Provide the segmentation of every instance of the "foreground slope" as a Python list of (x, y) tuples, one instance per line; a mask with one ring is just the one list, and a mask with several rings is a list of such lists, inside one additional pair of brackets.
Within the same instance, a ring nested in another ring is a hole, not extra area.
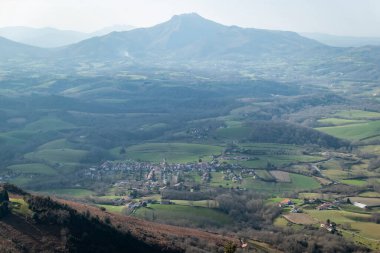
[(194, 238), (198, 241), (203, 241), (215, 248), (222, 247), (227, 240), (237, 243), (235, 239), (199, 230), (158, 224), (120, 215), (109, 213), (96, 207), (85, 205), (78, 203), (46, 197), (31, 195), (12, 185), (3, 185), (2, 189), (10, 193), (9, 213), (0, 218), (0, 252), (23, 252), (183, 252), (186, 248), (184, 241), (188, 238)]

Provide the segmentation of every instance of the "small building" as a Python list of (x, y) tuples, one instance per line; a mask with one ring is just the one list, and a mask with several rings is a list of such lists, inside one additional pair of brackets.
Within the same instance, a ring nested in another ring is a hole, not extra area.
[(353, 202), (353, 205), (360, 208), (364, 209), (368, 208), (368, 206), (362, 203), (358, 202)]
[(289, 199), (285, 199), (281, 201), (278, 206), (281, 207), (285, 207), (295, 204)]
[(315, 209), (319, 210), (329, 210), (336, 209), (336, 207), (333, 203), (329, 202), (325, 202), (327, 203), (324, 203), (320, 205)]

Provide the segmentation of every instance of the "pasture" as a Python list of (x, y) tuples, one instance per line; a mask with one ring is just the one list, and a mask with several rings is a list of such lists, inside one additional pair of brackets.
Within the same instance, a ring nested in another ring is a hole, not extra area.
[(34, 152), (26, 154), (24, 158), (37, 161), (41, 161), (41, 160), (49, 162), (60, 163), (80, 163), (85, 156), (88, 152), (84, 150), (66, 149), (41, 149), (43, 150), (38, 150)]
[(338, 126), (352, 124), (359, 123), (363, 123), (366, 121), (360, 120), (347, 119), (337, 118), (324, 118), (317, 121), (320, 123), (325, 124)]
[(340, 118), (349, 119), (369, 119), (380, 118), (380, 114), (379, 112), (375, 112), (359, 110), (342, 110), (344, 111), (339, 111), (334, 114), (333, 115)]
[(156, 162), (161, 162), (165, 159), (168, 163), (178, 163), (197, 162), (201, 158), (202, 160), (209, 161), (211, 160), (210, 155), (217, 155), (222, 152), (223, 148), (219, 146), (206, 145), (200, 144), (174, 143), (147, 143), (145, 144), (137, 145), (129, 147), (126, 150), (125, 158), (129, 159), (145, 161)]
[(52, 168), (51, 167), (44, 164), (38, 163), (32, 163), (28, 164), (20, 164), (8, 166), (7, 169), (10, 170), (15, 173), (30, 174), (36, 174), (49, 175), (49, 176), (58, 174), (57, 173), (57, 171)]
[(227, 225), (232, 223), (232, 219), (224, 213), (208, 208), (191, 206), (179, 205), (170, 205), (150, 204), (145, 208), (138, 208), (133, 215), (134, 216), (147, 220), (162, 221), (169, 224), (186, 225), (193, 224), (201, 227), (206, 224), (217, 226)]
[(347, 179), (339, 181), (344, 184), (359, 186), (364, 186), (368, 184), (368, 182), (364, 180), (354, 179)]
[(325, 133), (336, 137), (353, 141), (364, 140), (369, 138), (376, 137), (380, 135), (380, 121), (370, 121), (372, 122), (354, 124), (339, 126), (327, 127), (323, 127), (317, 128), (315, 129)]
[(303, 213), (291, 213), (283, 215), (284, 218), (290, 222), (295, 224), (306, 225), (316, 224), (318, 221), (307, 214)]
[(40, 191), (43, 193), (49, 195), (65, 195), (73, 197), (82, 197), (94, 195), (94, 192), (90, 190), (86, 189), (76, 188), (66, 188), (61, 189), (51, 189), (47, 191)]
[(230, 180), (223, 180), (223, 174), (215, 172), (216, 173), (212, 173), (211, 186), (215, 187), (234, 188), (238, 187), (240, 188), (244, 188), (261, 192), (266, 192), (276, 194), (284, 192), (307, 190), (316, 189), (320, 187), (320, 185), (314, 178), (296, 174), (290, 173), (289, 175), (292, 182), (268, 182), (262, 181), (258, 179), (254, 179), (250, 177), (247, 177), (243, 179), (242, 183), (233, 182)]

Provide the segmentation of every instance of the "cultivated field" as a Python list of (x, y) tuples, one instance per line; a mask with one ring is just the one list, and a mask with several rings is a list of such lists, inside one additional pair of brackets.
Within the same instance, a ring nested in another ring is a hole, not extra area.
[(282, 182), (287, 183), (291, 182), (290, 176), (288, 172), (280, 171), (270, 171), (271, 175), (274, 176), (277, 182)]
[(202, 226), (202, 224), (207, 224), (216, 226), (220, 226), (232, 223), (231, 218), (225, 214), (215, 210), (209, 208), (188, 206), (180, 205), (168, 205), (152, 204), (145, 208), (140, 208), (132, 215), (134, 216), (148, 220), (159, 221), (165, 221), (165, 223), (180, 225), (193, 224), (197, 226)]
[(315, 219), (311, 217), (307, 214), (303, 213), (290, 213), (282, 216), (289, 221), (295, 224), (307, 225), (316, 224), (318, 221)]
[(201, 158), (205, 160), (210, 160), (209, 156), (213, 155), (217, 155), (221, 153), (223, 149), (222, 147), (216, 146), (198, 144), (176, 143), (148, 143), (144, 144), (133, 146), (127, 148), (125, 158), (144, 161), (158, 162), (162, 162), (165, 158), (167, 162), (172, 163), (183, 162), (181, 163), (192, 162), (197, 162)]

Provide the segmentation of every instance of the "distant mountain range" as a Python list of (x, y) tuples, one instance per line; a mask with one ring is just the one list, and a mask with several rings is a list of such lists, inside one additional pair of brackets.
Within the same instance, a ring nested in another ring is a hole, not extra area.
[(274, 55), (290, 55), (296, 52), (326, 48), (323, 44), (317, 42), (303, 37), (293, 32), (274, 31), (257, 29), (247, 29), (234, 26), (225, 26), (203, 18), (196, 14), (182, 14), (174, 17), (168, 21), (150, 28), (141, 28), (126, 32), (112, 33), (102, 37), (96, 38), (92, 38), (70, 46), (63, 50), (64, 55), (84, 59), (100, 60), (121, 59), (125, 58), (138, 59), (155, 59), (175, 61), (192, 60), (239, 60), (266, 57), (270, 57)]
[(91, 33), (85, 33), (76, 31), (66, 30), (61, 30), (53, 28), (34, 28), (18, 26), (16, 27), (8, 27), (0, 28), (0, 36), (8, 39), (17, 42), (33, 46), (44, 48), (49, 48), (60, 47), (76, 43), (83, 40), (98, 36), (102, 36), (115, 31), (127, 31), (135, 28), (131, 26), (115, 26), (107, 27), (95, 32)]
[[(99, 68), (116, 69), (123, 69), (127, 66), (178, 68), (194, 67), (200, 69), (226, 70), (241, 73), (242, 70), (249, 73), (258, 73), (266, 78), (293, 80), (299, 79), (301, 75), (306, 78), (317, 76), (330, 79), (337, 78), (380, 79), (380, 71), (378, 62), (380, 62), (380, 47), (372, 46), (353, 48), (332, 47), (293, 32), (267, 30), (232, 26), (225, 26), (206, 19), (195, 13), (174, 16), (168, 21), (149, 28), (139, 28), (128, 31), (107, 33), (111, 30), (100, 31), (97, 36), (63, 47), (51, 49), (43, 49), (18, 43), (5, 39), (0, 39), (0, 65), (10, 67), (4, 62), (17, 63), (14, 68), (20, 67), (37, 68), (41, 66), (51, 69), (75, 68), (86, 66), (94, 71)], [(109, 34), (101, 36), (104, 32)]]
[(337, 47), (352, 47), (375, 46), (380, 46), (380, 37), (363, 37), (345, 36), (341, 36), (333, 35), (318, 33), (300, 33), (302, 36), (319, 41), (320, 42), (327, 45)]

